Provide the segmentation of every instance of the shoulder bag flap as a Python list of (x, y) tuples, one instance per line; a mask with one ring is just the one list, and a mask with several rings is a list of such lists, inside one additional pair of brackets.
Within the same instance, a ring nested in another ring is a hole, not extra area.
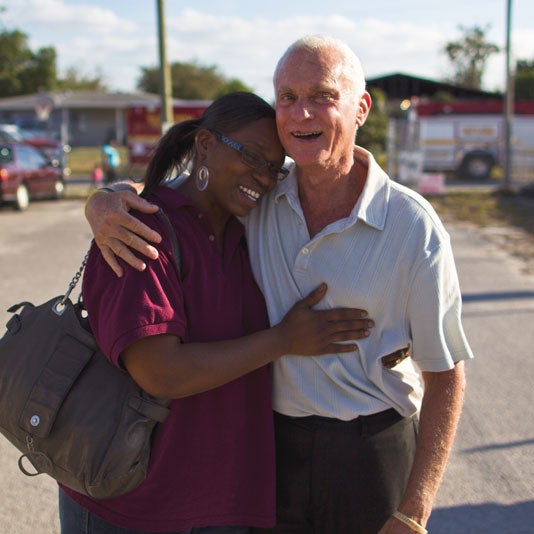
[[(43, 438), (49, 435), (60, 407), (72, 386), (97, 349), (92, 343), (88, 346), (87, 341), (91, 341), (91, 336), (79, 325), (71, 302), (67, 300), (63, 314), (58, 315), (36, 307), (32, 312), (46, 314), (38, 327), (34, 324), (32, 331), (32, 336), (37, 343), (40, 336), (52, 335), (52, 331), (59, 332), (60, 338), (55, 344), (49, 346), (53, 347), (53, 352), (47, 356), (45, 364), (40, 357), (34, 364), (42, 365), (42, 369), (30, 390), (25, 404), (20, 414), (19, 423), (20, 428), (35, 437)], [(28, 346), (27, 350), (36, 350), (35, 346)]]

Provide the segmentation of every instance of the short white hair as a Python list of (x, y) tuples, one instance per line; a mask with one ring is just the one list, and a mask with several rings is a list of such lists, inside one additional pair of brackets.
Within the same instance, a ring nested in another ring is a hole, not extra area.
[(366, 84), (364, 73), (360, 60), (349, 46), (341, 40), (334, 37), (322, 34), (316, 34), (302, 37), (289, 46), (279, 60), (275, 69), (273, 80), (275, 90), (281, 68), (289, 56), (298, 51), (302, 51), (315, 52), (323, 50), (335, 50), (341, 53), (343, 60), (343, 74), (353, 86), (356, 96), (359, 97), (365, 92)]

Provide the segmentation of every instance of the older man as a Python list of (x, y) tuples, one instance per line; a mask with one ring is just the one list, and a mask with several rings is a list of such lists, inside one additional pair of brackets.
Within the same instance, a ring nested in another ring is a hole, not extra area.
[[(351, 354), (306, 358), (287, 355), (273, 365), (273, 404), (277, 433), (278, 525), (274, 532), (339, 534), (424, 532), (451, 447), (462, 407), (465, 382), (463, 361), (473, 357), (460, 324), (461, 298), (449, 237), (430, 205), (416, 193), (391, 181), (367, 151), (354, 145), (357, 129), (364, 124), (371, 106), (359, 60), (345, 44), (330, 37), (310, 36), (293, 43), (279, 61), (274, 78), (278, 132), (287, 153), (295, 162), (287, 179), (279, 184), (245, 220), (253, 272), (265, 295), (272, 324), (277, 323), (294, 302), (325, 280), (330, 287), (324, 305), (365, 308), (376, 323), (370, 337), (358, 342), (358, 350)], [(152, 256), (158, 252), (141, 238), (157, 241), (157, 237), (134, 221), (123, 207), (133, 207), (147, 211), (152, 208), (130, 193), (98, 194), (88, 203), (88, 216), (99, 242), (117, 273), (121, 271), (114, 252), (140, 269), (143, 265), (117, 238)], [(392, 353), (411, 357), (385, 364), (383, 358)]]

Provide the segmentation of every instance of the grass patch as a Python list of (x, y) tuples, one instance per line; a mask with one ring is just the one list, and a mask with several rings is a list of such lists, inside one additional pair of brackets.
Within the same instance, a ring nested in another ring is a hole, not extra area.
[[(69, 152), (68, 164), (73, 175), (90, 175), (96, 163), (97, 164), (101, 164), (101, 147), (76, 147)], [(128, 152), (126, 147), (118, 147), (119, 152), (123, 166), (128, 166)]]
[[(76, 147), (71, 150), (69, 156), (68, 165), (71, 171), (71, 177), (85, 177), (89, 180), (95, 164), (101, 164), (101, 147)], [(124, 177), (131, 177), (137, 179), (141, 178), (144, 172), (143, 168), (136, 166), (132, 168), (129, 164), (129, 160), (127, 147), (118, 147), (119, 152), (122, 163), (119, 170), (119, 176)], [(76, 183), (67, 179), (66, 196), (71, 199), (85, 200), (92, 191), (92, 187), (88, 184), (84, 184)]]
[(438, 196), (427, 196), (428, 199), (443, 220), (467, 221), (482, 227), (491, 226), (517, 226), (534, 235), (534, 201), (518, 195), (495, 192), (474, 192), (453, 192)]

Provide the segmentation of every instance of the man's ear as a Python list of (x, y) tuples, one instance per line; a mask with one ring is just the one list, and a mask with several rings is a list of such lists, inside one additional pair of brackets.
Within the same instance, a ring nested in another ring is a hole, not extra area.
[(360, 98), (358, 105), (358, 109), (356, 119), (356, 123), (358, 127), (362, 127), (365, 122), (372, 106), (372, 100), (370, 95), (366, 90)]

